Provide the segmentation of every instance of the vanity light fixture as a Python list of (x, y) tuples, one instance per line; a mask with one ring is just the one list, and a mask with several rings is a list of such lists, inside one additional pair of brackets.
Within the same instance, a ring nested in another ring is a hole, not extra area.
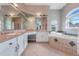
[(38, 12), (37, 14), (36, 12), (36, 17), (40, 17), (41, 13), (42, 12)]
[(14, 14), (12, 13), (10, 13), (10, 16), (14, 16)]

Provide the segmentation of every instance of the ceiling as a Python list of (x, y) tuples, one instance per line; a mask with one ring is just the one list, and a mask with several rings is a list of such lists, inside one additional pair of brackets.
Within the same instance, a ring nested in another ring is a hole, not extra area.
[[(67, 3), (19, 3), (17, 4), (19, 9), (24, 12), (27, 13), (34, 15), (36, 15), (38, 13), (46, 14), (47, 16), (48, 10), (52, 9), (50, 10), (59, 10), (63, 8), (66, 4)], [(16, 15), (17, 12), (11, 5), (10, 3), (0, 3), (0, 9), (1, 7), (0, 11), (1, 9), (3, 13), (5, 14), (9, 13), (7, 14), (11, 13), (15, 13)]]
[[(50, 7), (50, 9), (61, 9), (67, 4), (65, 3), (23, 3), (26, 5), (46, 5)], [(11, 5), (8, 3), (0, 3), (0, 5)]]
[(65, 3), (52, 3), (54, 4), (50, 4), (50, 9), (61, 9), (67, 4)]
[(28, 3), (24, 5), (48, 5), (50, 9), (54, 9), (52, 10), (57, 9), (58, 10), (63, 8), (66, 4), (67, 3)]

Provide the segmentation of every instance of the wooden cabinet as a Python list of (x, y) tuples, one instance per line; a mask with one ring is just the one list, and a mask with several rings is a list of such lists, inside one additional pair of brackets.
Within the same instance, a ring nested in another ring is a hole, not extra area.
[[(58, 37), (49, 37), (49, 44), (54, 48), (66, 53), (69, 55), (77, 55), (77, 44), (76, 46), (77, 41), (75, 39), (72, 41), (68, 39), (63, 38), (65, 39)], [(73, 46), (73, 44), (74, 44), (74, 45)]]
[(57, 46), (57, 42), (55, 42), (55, 39), (57, 38), (53, 37), (49, 37), (49, 43), (52, 47), (56, 48)]
[(77, 41), (77, 53), (79, 57), (79, 38)]

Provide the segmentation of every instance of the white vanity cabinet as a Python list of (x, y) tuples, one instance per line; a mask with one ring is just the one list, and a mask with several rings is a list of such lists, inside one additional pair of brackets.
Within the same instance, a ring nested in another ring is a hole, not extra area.
[(24, 42), (23, 40), (24, 45), (24, 49), (27, 47), (28, 43), (28, 36), (27, 38), (28, 34), (26, 32), (23, 36), (24, 38)]
[(1, 55), (4, 56), (16, 56), (17, 54), (17, 47), (16, 49), (17, 45), (17, 39), (15, 38), (12, 39), (5, 42), (0, 43), (0, 57)]
[(27, 37), (27, 33), (24, 34), (17, 37), (17, 42), (18, 52), (18, 56), (21, 55), (27, 46), (28, 44)]
[(28, 44), (27, 37), (27, 33), (20, 35), (14, 38), (11, 38), (11, 39), (4, 42), (0, 43), (0, 56), (20, 56), (23, 52), (25, 48), (26, 48)]
[(48, 32), (38, 32), (36, 35), (36, 42), (48, 42)]
[(18, 51), (18, 56), (21, 55), (24, 50), (24, 46), (23, 48), (24, 44), (23, 42), (24, 38), (23, 35), (21, 35), (17, 37), (18, 41), (17, 43)]

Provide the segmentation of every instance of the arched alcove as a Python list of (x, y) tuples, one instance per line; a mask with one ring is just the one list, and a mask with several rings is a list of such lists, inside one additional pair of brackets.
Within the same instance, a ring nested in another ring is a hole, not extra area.
[(66, 28), (75, 28), (79, 27), (79, 7), (78, 7), (74, 9), (69, 12), (66, 16)]
[(78, 34), (79, 26), (79, 7), (78, 7), (74, 9), (69, 12), (66, 16), (65, 27), (65, 31), (69, 33)]
[(79, 14), (79, 7), (73, 9), (65, 16), (68, 17), (73, 16), (77, 14)]

